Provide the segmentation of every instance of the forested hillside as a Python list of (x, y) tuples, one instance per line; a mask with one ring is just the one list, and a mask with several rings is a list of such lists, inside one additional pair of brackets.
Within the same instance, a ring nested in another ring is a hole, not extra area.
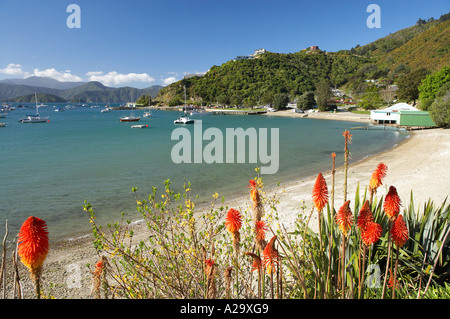
[(276, 94), (284, 93), (292, 100), (304, 93), (314, 91), (317, 83), (324, 79), (328, 81), (331, 87), (341, 88), (348, 93), (362, 96), (368, 89), (373, 90), (366, 80), (376, 80), (378, 84), (385, 87), (396, 83), (401, 79), (414, 77), (415, 71), (423, 77), (428, 73), (436, 71), (446, 65), (450, 65), (450, 14), (446, 14), (437, 19), (419, 19), (415, 25), (398, 31), (366, 45), (336, 52), (312, 51), (308, 49), (289, 54), (266, 52), (253, 59), (241, 60), (231, 60), (219, 66), (213, 66), (205, 75), (181, 80), (161, 89), (155, 100), (161, 104), (170, 105), (181, 105), (184, 100), (184, 86), (186, 87), (188, 100), (198, 104), (218, 103), (222, 104), (251, 106), (271, 101)]

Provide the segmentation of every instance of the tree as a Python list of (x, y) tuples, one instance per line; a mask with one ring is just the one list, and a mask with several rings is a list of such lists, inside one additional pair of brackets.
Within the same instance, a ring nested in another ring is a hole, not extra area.
[(422, 79), (424, 79), (428, 72), (426, 69), (420, 69), (410, 72), (399, 78), (398, 83), (398, 87), (397, 96), (399, 100), (403, 100), (407, 102), (407, 103), (413, 101), (414, 106), (416, 103), (416, 101), (419, 97), (419, 90), (418, 88), (421, 84)]
[(375, 107), (380, 104), (382, 100), (381, 101), (380, 95), (379, 95), (377, 86), (373, 86), (369, 87), (364, 94), (359, 102), (358, 105), (366, 110), (373, 109), (377, 108)]
[(428, 108), (434, 100), (439, 89), (447, 83), (450, 82), (450, 66), (444, 66), (442, 69), (426, 76), (423, 80), (421, 84), (418, 89), (419, 91), (419, 98), (422, 103), (422, 109), (427, 110)]
[(380, 96), (387, 104), (388, 102), (388, 106), (390, 106), (390, 103), (394, 100), (395, 96), (395, 91), (391, 88), (385, 88), (380, 92)]
[(274, 94), (270, 91), (265, 91), (261, 97), (261, 102), (264, 104), (270, 104), (268, 105), (272, 106), (274, 98)]
[(226, 94), (222, 94), (217, 97), (217, 101), (219, 104), (226, 105), (230, 104), (230, 101), (227, 95)]
[(287, 94), (285, 93), (278, 93), (274, 95), (273, 104), (274, 108), (278, 110), (285, 108), (288, 104), (289, 102), (289, 98)]
[(141, 96), (140, 96), (136, 102), (136, 104), (140, 104), (144, 106), (150, 106), (151, 104), (151, 95), (149, 94), (145, 94)]
[(450, 127), (450, 90), (447, 95), (443, 97), (439, 98), (436, 99), (431, 105), (429, 109), (430, 116), (436, 125), (440, 127)]
[(316, 102), (314, 98), (314, 92), (305, 92), (305, 93), (298, 97), (297, 100), (297, 108), (303, 110), (311, 109), (316, 103)]
[(324, 111), (328, 110), (328, 100), (332, 97), (332, 93), (330, 85), (330, 82), (326, 79), (322, 79), (317, 83), (315, 93), (317, 104), (320, 111)]

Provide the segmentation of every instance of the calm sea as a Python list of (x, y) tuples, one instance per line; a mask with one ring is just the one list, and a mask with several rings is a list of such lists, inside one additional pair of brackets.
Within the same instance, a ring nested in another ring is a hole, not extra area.
[[(18, 122), (24, 115), (35, 113), (34, 109), (17, 108), (0, 121), (6, 123), (6, 127), (0, 129), (0, 235), (4, 233), (4, 225), (7, 218), (10, 236), (16, 234), (24, 220), (32, 214), (45, 220), (53, 237), (72, 236), (90, 229), (87, 214), (82, 210), (85, 199), (93, 205), (100, 223), (119, 221), (121, 211), (137, 219), (141, 217), (135, 210), (136, 204), (132, 188), (137, 186), (140, 197), (145, 198), (152, 192), (152, 186), (163, 189), (165, 180), (170, 179), (175, 190), (181, 191), (185, 180), (192, 182), (192, 194), (199, 194), (198, 202), (209, 202), (215, 192), (230, 197), (247, 192), (248, 180), (255, 176), (255, 168), (264, 164), (242, 163), (205, 164), (174, 164), (171, 158), (171, 150), (178, 141), (171, 140), (172, 131), (180, 126), (172, 124), (180, 112), (153, 110), (153, 118), (143, 118), (137, 123), (118, 122), (121, 115), (130, 115), (130, 111), (116, 111), (101, 113), (101, 108), (80, 107), (56, 113), (54, 105), (60, 107), (66, 104), (52, 104), (39, 109), (41, 115), (50, 117), (50, 123), (23, 124)], [(344, 143), (342, 132), (348, 128), (365, 126), (365, 124), (349, 122), (263, 116), (213, 115), (193, 117), (202, 120), (203, 130), (209, 127), (220, 128), (225, 138), (226, 128), (268, 128), (270, 142), (270, 128), (279, 128), (279, 169), (277, 175), (263, 175), (266, 185), (315, 174), (330, 169), (330, 153), (336, 152), (338, 165), (342, 165)], [(391, 147), (406, 137), (406, 132), (375, 130), (352, 130), (351, 156), (353, 162)], [(131, 129), (132, 124), (149, 124), (147, 129)], [(188, 130), (193, 134), (193, 125), (187, 125)], [(142, 115), (144, 111), (135, 111), (135, 115)], [(210, 143), (204, 140), (203, 145)]]

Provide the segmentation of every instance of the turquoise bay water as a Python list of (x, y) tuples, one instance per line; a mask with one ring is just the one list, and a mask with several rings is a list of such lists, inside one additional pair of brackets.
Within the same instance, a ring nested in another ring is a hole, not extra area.
[[(246, 193), (249, 179), (255, 176), (254, 168), (266, 164), (238, 163), (208, 164), (174, 164), (171, 158), (171, 150), (178, 141), (171, 140), (172, 131), (179, 126), (172, 123), (181, 113), (154, 110), (152, 118), (141, 118), (141, 122), (131, 123), (119, 122), (119, 118), (131, 112), (124, 111), (100, 112), (101, 108), (80, 107), (56, 113), (53, 107), (40, 108), (40, 115), (50, 116), (50, 123), (21, 124), (17, 122), (26, 114), (33, 114), (35, 110), (17, 108), (1, 121), (7, 124), (5, 128), (0, 128), (0, 234), (4, 233), (4, 225), (7, 218), (10, 234), (15, 234), (24, 220), (31, 215), (45, 219), (53, 237), (74, 235), (90, 229), (87, 215), (83, 211), (84, 199), (93, 204), (100, 223), (119, 221), (121, 211), (138, 220), (141, 216), (135, 211), (136, 203), (131, 188), (137, 187), (139, 196), (146, 198), (152, 191), (152, 186), (163, 189), (165, 180), (170, 179), (175, 190), (181, 191), (185, 180), (192, 182), (192, 193), (199, 196), (198, 202), (209, 202), (215, 192), (228, 197)], [(277, 174), (263, 176), (266, 185), (313, 174), (330, 169), (330, 153), (336, 152), (338, 165), (342, 165), (344, 143), (342, 132), (347, 128), (366, 126), (358, 123), (300, 118), (288, 118), (264, 116), (208, 115), (193, 117), (202, 120), (203, 130), (212, 127), (219, 128), (225, 137), (225, 128), (267, 128), (270, 137), (270, 128), (279, 128), (279, 169)], [(353, 137), (351, 147), (352, 162), (391, 147), (407, 136), (405, 132), (377, 130), (352, 130)], [(149, 124), (147, 129), (131, 129), (132, 124)], [(193, 125), (184, 126), (193, 134)], [(141, 116), (143, 111), (134, 111)], [(210, 142), (204, 141), (203, 147)]]

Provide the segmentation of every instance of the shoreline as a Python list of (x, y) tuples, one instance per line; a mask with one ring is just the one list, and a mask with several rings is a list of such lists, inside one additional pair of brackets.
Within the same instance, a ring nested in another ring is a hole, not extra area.
[(369, 115), (353, 113), (348, 111), (342, 111), (334, 113), (332, 112), (314, 112), (308, 113), (310, 112), (300, 113), (293, 113), (292, 110), (280, 110), (282, 111), (264, 113), (263, 116), (277, 116), (281, 117), (302, 118), (318, 119), (327, 120), (349, 121), (351, 122), (366, 123), (370, 124), (371, 122)]
[[(432, 129), (419, 131), (411, 131), (410, 136), (389, 149), (354, 162), (350, 162), (348, 172), (348, 191), (347, 198), (353, 202), (358, 181), (362, 193), (367, 186), (372, 173), (378, 163), (383, 162), (389, 167), (383, 185), (378, 189), (377, 199), (385, 195), (390, 185), (394, 185), (397, 189), (402, 202), (402, 209), (409, 206), (411, 188), (414, 192), (414, 201), (416, 209), (420, 206), (421, 211), (425, 202), (430, 198), (435, 205), (441, 205), (448, 194), (450, 187), (450, 181), (445, 177), (450, 175), (450, 167), (447, 162), (450, 157), (450, 130), (442, 129)], [(89, 298), (92, 284), (91, 277), (98, 257), (92, 243), (92, 233), (88, 232), (51, 240), (49, 253), (43, 269), (43, 291), (58, 298), (78, 299), (83, 298)], [(310, 213), (312, 205), (311, 193), (318, 171), (314, 175), (294, 177), (288, 180), (280, 181), (279, 186), (273, 185), (265, 185), (266, 199), (275, 195), (278, 200), (277, 208), (280, 224), (284, 225), (288, 231), (293, 224), (297, 215), (302, 212), (301, 206), (305, 206), (304, 213)], [(225, 197), (224, 205), (243, 211), (250, 208), (250, 198), (247, 189), (241, 192), (245, 195)], [(336, 167), (335, 182), (335, 210), (339, 209), (343, 201), (343, 165)], [(19, 266), (25, 298), (31, 298), (33, 290), (25, 267)], [(134, 223), (135, 234), (134, 241), (138, 242), (141, 238), (145, 238), (146, 228), (145, 223), (135, 222)], [(331, 181), (331, 158), (329, 169), (322, 171), (330, 193)], [(313, 214), (309, 223), (312, 229), (317, 229), (317, 214)], [(74, 275), (81, 277), (80, 286), (71, 284)], [(198, 205), (196, 210), (199, 214), (208, 207), (208, 203)], [(295, 112), (281, 116), (296, 116)], [(8, 269), (7, 278), (13, 278)], [(49, 288), (52, 282), (54, 287)], [(90, 264), (90, 269), (85, 265)]]

